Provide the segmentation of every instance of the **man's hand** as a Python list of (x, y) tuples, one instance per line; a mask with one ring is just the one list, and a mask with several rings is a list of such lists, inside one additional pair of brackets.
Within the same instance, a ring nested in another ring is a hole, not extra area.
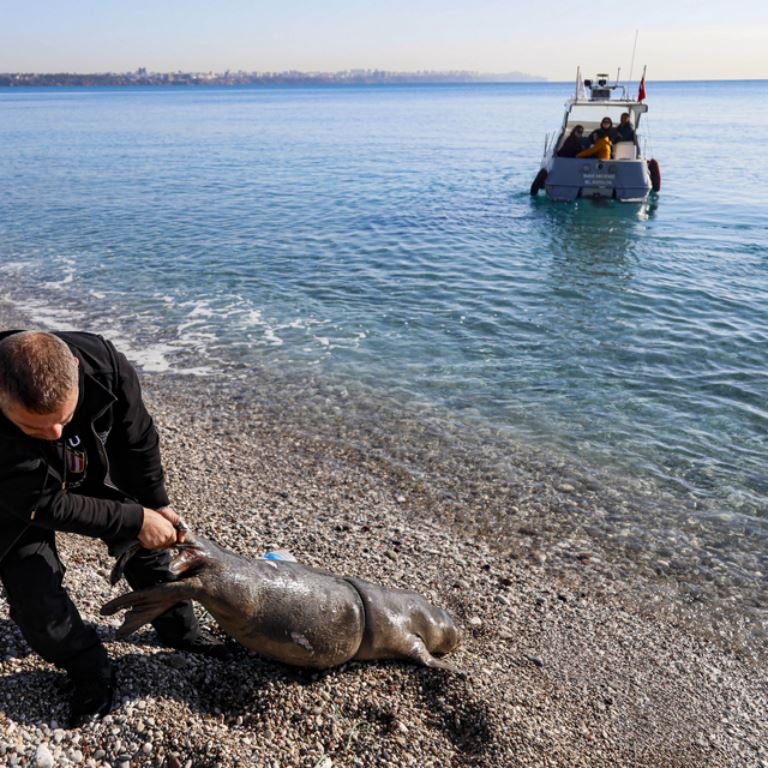
[(177, 534), (177, 542), (181, 543), (185, 540), (186, 528), (183, 523), (180, 515), (170, 506), (166, 506), (158, 509), (157, 512), (171, 522), (176, 530)]
[[(177, 541), (177, 531), (167, 512), (168, 508), (164, 508), (166, 512), (157, 511), (144, 507), (144, 521), (138, 537), (141, 544), (145, 549), (155, 549), (172, 547)], [(176, 513), (170, 510), (176, 520), (180, 519)]]

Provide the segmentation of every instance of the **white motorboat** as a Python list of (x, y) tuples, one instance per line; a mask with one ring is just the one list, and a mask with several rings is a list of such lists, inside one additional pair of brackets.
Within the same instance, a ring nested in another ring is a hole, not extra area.
[[(645, 160), (645, 143), (639, 134), (640, 118), (649, 110), (645, 102), (645, 72), (642, 77), (637, 99), (629, 98), (626, 87), (617, 83), (609, 84), (608, 75), (599, 73), (594, 80), (582, 80), (580, 70), (577, 74), (576, 94), (567, 101), (561, 130), (546, 136), (544, 153), (540, 169), (531, 186), (531, 195), (536, 195), (543, 188), (549, 198), (556, 201), (573, 201), (579, 198), (611, 198), (624, 202), (644, 201), (651, 191), (658, 192), (662, 186), (659, 162), (654, 159)], [(584, 132), (579, 138), (579, 125)], [(629, 115), (622, 120), (622, 114)]]

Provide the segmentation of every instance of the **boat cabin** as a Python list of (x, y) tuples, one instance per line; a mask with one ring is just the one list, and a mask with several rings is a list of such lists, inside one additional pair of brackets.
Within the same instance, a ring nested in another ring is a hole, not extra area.
[[(585, 138), (600, 126), (605, 117), (611, 118), (614, 128), (619, 125), (621, 113), (630, 113), (630, 123), (637, 134), (641, 116), (649, 110), (646, 104), (630, 99), (624, 85), (609, 85), (607, 79), (608, 75), (598, 74), (595, 80), (585, 80), (582, 88), (577, 89), (577, 95), (567, 102), (562, 128), (555, 146), (556, 153), (576, 125), (583, 125)], [(620, 146), (631, 142), (620, 142), (615, 146), (614, 159), (633, 159), (638, 155), (634, 148)]]

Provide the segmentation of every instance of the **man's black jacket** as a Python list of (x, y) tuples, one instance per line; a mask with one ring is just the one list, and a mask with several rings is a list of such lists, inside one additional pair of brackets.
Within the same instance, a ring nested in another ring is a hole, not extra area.
[[(65, 429), (62, 441), (58, 443), (32, 438), (26, 435), (0, 412), (0, 557), (29, 524), (111, 540), (137, 537), (143, 523), (143, 506), (155, 509), (168, 504), (160, 455), (158, 434), (142, 400), (139, 382), (136, 373), (125, 357), (102, 337), (88, 333), (63, 332), (55, 334), (65, 341), (79, 361), (79, 399), (73, 420)], [(87, 467), (76, 490), (70, 489), (64, 445), (68, 439), (86, 454)], [(0, 341), (14, 332), (0, 332)], [(125, 502), (125, 496), (136, 501)]]

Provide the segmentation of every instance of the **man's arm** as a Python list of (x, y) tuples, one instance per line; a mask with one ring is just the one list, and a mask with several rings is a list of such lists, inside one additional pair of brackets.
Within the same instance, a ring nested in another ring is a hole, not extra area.
[(0, 470), (0, 513), (32, 524), (51, 529), (73, 532), (89, 536), (111, 539), (138, 537), (144, 524), (144, 510), (140, 504), (99, 499), (63, 492), (60, 487), (60, 481), (48, 468), (47, 462), (41, 457), (27, 456), (22, 453), (9, 454), (1, 455)]
[(180, 523), (180, 516), (169, 507), (156, 511), (134, 503), (126, 503), (66, 493), (55, 487), (57, 480), (48, 472), (43, 459), (29, 459), (18, 462), (4, 462), (0, 471), (0, 515), (16, 518), (22, 523), (109, 540), (137, 538), (146, 549), (170, 547), (183, 537), (176, 528)]

